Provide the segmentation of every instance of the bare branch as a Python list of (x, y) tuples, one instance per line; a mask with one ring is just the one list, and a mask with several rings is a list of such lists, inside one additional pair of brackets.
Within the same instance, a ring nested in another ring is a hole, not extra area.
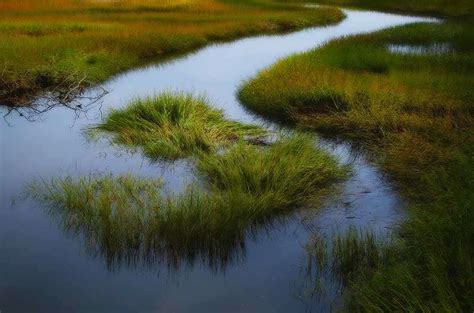
[[(53, 89), (48, 91), (35, 100), (30, 101), (17, 106), (9, 106), (6, 113), (3, 117), (8, 124), (7, 118), (14, 112), (28, 121), (33, 122), (37, 120), (45, 113), (57, 107), (63, 107), (69, 109), (74, 112), (77, 118), (86, 114), (89, 110), (98, 105), (100, 110), (102, 104), (101, 100), (109, 92), (101, 86), (86, 90), (85, 86), (91, 85), (86, 80), (85, 75), (72, 82), (71, 77), (65, 78), (58, 86)], [(69, 76), (75, 76), (74, 73)]]
[[(109, 92), (101, 86), (91, 88), (94, 84), (87, 80), (87, 75), (83, 74), (78, 71), (72, 71), (65, 75), (52, 75), (52, 82), (46, 81), (43, 87), (40, 76), (38, 82), (33, 83), (24, 80), (13, 73), (6, 62), (0, 69), (0, 98), (3, 102), (0, 105), (7, 105), (7, 111), (3, 117), (6, 122), (8, 117), (15, 113), (29, 121), (36, 121), (45, 113), (56, 107), (63, 107), (72, 110), (77, 117), (84, 115), (93, 107), (101, 104), (101, 99)], [(36, 98), (31, 96), (38, 90), (46, 90)], [(21, 77), (28, 77), (36, 75), (30, 72)], [(48, 76), (45, 80), (49, 80)]]

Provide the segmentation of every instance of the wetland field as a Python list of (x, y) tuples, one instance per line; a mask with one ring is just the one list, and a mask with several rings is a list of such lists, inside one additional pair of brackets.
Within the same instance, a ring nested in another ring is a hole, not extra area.
[(0, 277), (0, 312), (460, 312), (474, 311), (474, 3), (464, 0), (323, 0), (317, 1), (279, 0), (0, 0)]

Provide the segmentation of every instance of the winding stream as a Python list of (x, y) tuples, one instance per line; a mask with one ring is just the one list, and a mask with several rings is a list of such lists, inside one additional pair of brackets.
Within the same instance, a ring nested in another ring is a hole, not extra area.
[[(355, 174), (341, 187), (340, 196), (316, 214), (297, 213), (287, 220), (248, 239), (236, 259), (226, 260), (218, 271), (204, 260), (169, 271), (167, 265), (147, 260), (146, 264), (122, 264), (120, 259), (108, 264), (100, 252), (87, 250), (80, 236), (64, 232), (55, 220), (34, 202), (21, 197), (25, 185), (36, 177), (49, 178), (67, 175), (75, 176), (105, 173), (133, 173), (149, 177), (163, 176), (169, 189), (176, 190), (192, 177), (192, 166), (184, 161), (169, 165), (151, 162), (139, 153), (126, 152), (122, 147), (111, 146), (107, 140), (88, 142), (81, 129), (99, 121), (102, 115), (98, 107), (78, 119), (68, 109), (58, 108), (50, 111), (35, 122), (29, 122), (20, 116), (11, 114), (7, 123), (0, 119), (0, 310), (6, 312), (270, 312), (327, 311), (337, 306), (337, 287), (328, 282), (327, 292), (317, 298), (308, 296), (305, 272), (305, 246), (314, 228), (325, 234), (346, 228), (350, 225), (370, 227), (384, 233), (404, 215), (398, 210), (402, 205), (395, 192), (377, 169), (368, 162), (363, 155), (354, 153), (348, 144), (324, 140), (320, 145), (339, 157), (342, 162), (351, 162)], [(134, 97), (154, 94), (164, 90), (174, 90), (204, 93), (232, 119), (248, 122), (263, 122), (238, 103), (234, 93), (241, 82), (284, 56), (316, 47), (334, 38), (420, 21), (435, 21), (431, 19), (363, 11), (344, 10), (348, 18), (336, 25), (312, 28), (281, 36), (262, 36), (209, 46), (189, 55), (164, 64), (133, 70), (105, 82), (104, 87), (111, 91), (103, 99), (102, 111), (124, 105)]]

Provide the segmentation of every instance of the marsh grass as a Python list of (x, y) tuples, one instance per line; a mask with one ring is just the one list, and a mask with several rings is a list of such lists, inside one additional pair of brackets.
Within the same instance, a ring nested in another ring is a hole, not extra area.
[[(445, 24), (418, 24), (395, 28), (368, 35), (336, 40), (319, 49), (287, 58), (245, 83), (239, 91), (239, 97), (246, 106), (268, 118), (284, 121), (331, 134), (336, 134), (358, 140), (368, 148), (383, 149), (383, 163), (398, 180), (406, 181), (410, 187), (422, 184), (424, 170), (437, 164), (444, 166), (456, 159), (461, 160), (471, 146), (463, 144), (472, 138), (473, 111), (472, 104), (474, 97), (471, 87), (474, 83), (471, 72), (474, 67), (474, 42), (468, 33), (469, 25), (450, 22)], [(449, 43), (453, 51), (441, 54), (404, 54), (392, 53), (387, 47), (388, 43), (429, 46), (435, 43)], [(418, 190), (410, 195), (416, 196)], [(419, 180), (415, 185), (413, 179)]]
[[(0, 94), (0, 104), (15, 105), (29, 104), (28, 99), (38, 91), (53, 88), (72, 72), (77, 72), (86, 77), (91, 84), (101, 82), (113, 75), (130, 68), (168, 59), (173, 56), (191, 51), (212, 42), (229, 40), (254, 34), (283, 32), (313, 25), (320, 25), (340, 21), (344, 15), (337, 9), (324, 9), (318, 10), (302, 8), (299, 4), (277, 3), (268, 0), (250, 1), (249, 2), (208, 0), (184, 1), (179, 0), (165, 1), (130, 0), (122, 1), (87, 1), (59, 0), (43, 1), (27, 0), (21, 1), (5, 0), (0, 2)], [(39, 76), (48, 78), (49, 86), (37, 82)], [(10, 73), (5, 76), (2, 72)]]
[(89, 252), (105, 258), (109, 267), (114, 268), (124, 264), (129, 265), (143, 264), (151, 266), (157, 262), (166, 262), (172, 269), (184, 264), (192, 265), (197, 260), (201, 260), (215, 270), (222, 270), (230, 263), (240, 259), (244, 255), (245, 241), (262, 227), (267, 227), (304, 205), (316, 206), (335, 183), (346, 175), (347, 169), (339, 167), (334, 159), (317, 149), (309, 136), (293, 135), (284, 138), (270, 147), (258, 147), (241, 142), (219, 154), (202, 154), (197, 169), (203, 184), (192, 184), (181, 194), (164, 194), (161, 180), (138, 178), (131, 175), (54, 179), (50, 181), (37, 181), (30, 185), (27, 194), (47, 206), (53, 216), (57, 216), (66, 231), (84, 236)]
[(374, 232), (369, 230), (361, 230), (351, 227), (345, 234), (338, 234), (333, 238), (332, 247), (332, 270), (342, 283), (348, 284), (355, 279), (367, 271), (372, 272), (378, 269), (388, 261), (389, 255), (392, 251), (388, 247), (388, 243), (386, 238), (383, 240), (378, 238)]
[[(469, 116), (472, 109), (469, 104), (473, 97), (470, 86), (474, 83), (470, 73), (474, 65), (472, 61), (472, 51), (473, 41), (467, 32), (468, 26), (454, 23), (442, 24), (417, 24), (380, 32), (375, 35), (367, 35), (333, 41), (320, 49), (287, 58), (247, 82), (239, 91), (239, 96), (243, 103), (251, 109), (270, 118), (310, 125), (320, 130), (337, 131), (348, 136), (355, 136), (361, 139), (381, 138), (384, 134), (413, 129), (427, 128), (434, 124), (443, 125), (449, 120), (456, 120), (464, 125), (469, 125)], [(452, 52), (442, 54), (408, 55), (393, 53), (387, 49), (387, 44), (407, 44), (421, 46), (429, 46), (433, 43), (449, 43), (453, 48)], [(453, 133), (443, 129), (440, 133)]]
[[(319, 49), (286, 58), (270, 68), (263, 71), (242, 86), (238, 96), (249, 108), (273, 120), (288, 122), (309, 129), (354, 139), (371, 152), (374, 158), (398, 185), (399, 189), (410, 201), (409, 218), (401, 227), (399, 240), (392, 247), (398, 254), (396, 258), (391, 258), (370, 275), (355, 275), (350, 278), (348, 311), (368, 312), (397, 311), (442, 311), (449, 312), (472, 311), (474, 304), (473, 248), (474, 240), (474, 204), (473, 119), (473, 93), (474, 43), (470, 30), (473, 24), (466, 19), (436, 24), (417, 24), (394, 28), (375, 33), (336, 40)], [(452, 49), (446, 53), (410, 54), (393, 53), (387, 48), (389, 44), (410, 45), (418, 47), (429, 47), (434, 44), (448, 44)], [(351, 239), (347, 244), (342, 242), (340, 254), (345, 260), (344, 250), (351, 255), (360, 249)], [(343, 268), (352, 268), (342, 263)]]
[(347, 175), (347, 168), (341, 168), (336, 160), (323, 151), (316, 148), (314, 138), (308, 135), (296, 134), (283, 136), (280, 140), (268, 147), (261, 147), (248, 144), (242, 141), (220, 154), (212, 155), (208, 154), (201, 155), (197, 163), (198, 170), (210, 183), (212, 190), (220, 190), (226, 192), (239, 192), (253, 197), (256, 203), (262, 203), (262, 212), (258, 214), (262, 216), (267, 215), (266, 210), (285, 210), (309, 201), (312, 194), (318, 199), (324, 192), (326, 188)]
[(335, 233), (331, 238), (325, 238), (315, 233), (306, 246), (307, 256), (307, 272), (310, 279), (317, 281), (327, 273), (331, 273), (333, 279), (343, 286), (350, 286), (361, 277), (369, 275), (375, 272), (392, 259), (396, 258), (396, 251), (392, 242), (387, 237), (381, 238), (374, 233), (374, 231), (366, 229), (358, 229), (352, 226), (347, 231)]
[(112, 133), (117, 143), (142, 148), (145, 154), (154, 159), (174, 160), (195, 155), (200, 152), (212, 153), (240, 139), (253, 137), (254, 138), (266, 135), (266, 130), (257, 126), (244, 124), (226, 119), (222, 111), (212, 108), (205, 97), (195, 97), (191, 94), (183, 94), (163, 93), (156, 96), (132, 101), (130, 105), (124, 108), (111, 111), (103, 123), (93, 129)]

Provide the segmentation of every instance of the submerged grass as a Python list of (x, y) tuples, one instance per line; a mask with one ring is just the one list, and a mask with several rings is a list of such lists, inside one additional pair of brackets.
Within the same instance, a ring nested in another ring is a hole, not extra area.
[(233, 121), (227, 120), (221, 110), (213, 109), (205, 97), (195, 97), (191, 94), (181, 94), (163, 93), (156, 96), (132, 101), (130, 105), (122, 109), (113, 110), (102, 124), (98, 125), (95, 129), (112, 133), (115, 137), (116, 142), (134, 147), (141, 147), (146, 155), (152, 158), (172, 160), (189, 156), (201, 152), (213, 152), (243, 138), (257, 137), (265, 135), (266, 131), (258, 126), (248, 125)]
[(304, 135), (293, 135), (284, 138), (270, 147), (258, 147), (241, 142), (220, 154), (210, 154), (202, 155), (197, 169), (204, 183), (203, 189), (194, 184), (180, 195), (163, 195), (160, 180), (137, 178), (133, 176), (108, 176), (73, 179), (69, 178), (47, 181), (37, 181), (30, 186), (29, 195), (47, 205), (53, 215), (58, 216), (67, 231), (83, 235), (89, 248), (93, 253), (105, 257), (110, 267), (139, 263), (152, 264), (158, 261), (164, 261), (173, 268), (183, 263), (193, 264), (197, 258), (206, 261), (213, 269), (224, 269), (226, 265), (241, 256), (245, 247), (245, 236), (257, 231), (258, 226), (268, 225), (303, 205), (313, 204), (323, 196), (333, 184), (344, 177), (346, 169), (339, 167), (331, 157), (315, 148), (313, 139)]
[(361, 275), (356, 271), (361, 270), (374, 270), (380, 267), (385, 258), (384, 253), (388, 251), (387, 249), (383, 249), (383, 244), (372, 231), (359, 231), (354, 228), (350, 228), (348, 232), (342, 235), (340, 234), (333, 239), (332, 250), (333, 258), (333, 271), (339, 275), (340, 279), (347, 282), (353, 280), (353, 275)]
[[(474, 307), (473, 247), (474, 243), (474, 191), (473, 95), (474, 42), (471, 33), (472, 23), (467, 20), (455, 21), (450, 20), (442, 24), (417, 24), (385, 30), (377, 33), (336, 40), (321, 48), (284, 59), (244, 84), (239, 93), (240, 99), (251, 109), (269, 118), (291, 123), (299, 126), (353, 139), (364, 144), (393, 179), (410, 201), (410, 217), (400, 228), (400, 239), (390, 248), (396, 250), (395, 257), (389, 259), (369, 275), (353, 275), (349, 286), (350, 292), (348, 307), (349, 311), (368, 312), (403, 311), (446, 312), (472, 311)], [(430, 47), (434, 44), (449, 45), (450, 49), (423, 53), (413, 52), (401, 53), (390, 51), (389, 45), (401, 45)]]
[(315, 273), (310, 278), (317, 281), (328, 271), (335, 277), (341, 285), (346, 286), (352, 284), (350, 283), (362, 276), (371, 275), (393, 259), (396, 255), (396, 250), (390, 248), (392, 247), (388, 238), (382, 239), (371, 230), (365, 229), (358, 229), (352, 226), (348, 230), (343, 233), (338, 233), (328, 240), (317, 235), (309, 241), (306, 247), (308, 259), (307, 262), (307, 273)]
[(104, 80), (117, 73), (136, 66), (144, 65), (195, 49), (211, 42), (222, 41), (259, 33), (278, 33), (313, 25), (321, 25), (342, 20), (343, 14), (337, 9), (306, 9), (299, 4), (279, 3), (269, 0), (247, 1), (202, 0), (184, 1), (180, 0), (158, 1), (139, 0), (105, 1), (52, 0), (39, 2), (35, 0), (2, 0), (0, 4), (0, 104), (13, 105), (28, 104), (31, 96), (38, 91), (53, 89), (64, 84), (65, 80), (71, 79), (71, 73), (77, 73), (78, 78), (86, 77), (83, 84), (93, 84)]

